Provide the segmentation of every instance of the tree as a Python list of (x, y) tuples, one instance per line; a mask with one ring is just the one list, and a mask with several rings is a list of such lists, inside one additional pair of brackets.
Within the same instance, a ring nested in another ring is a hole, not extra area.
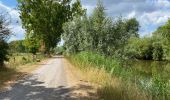
[(35, 37), (33, 33), (29, 33), (31, 34), (27, 34), (26, 38), (24, 42), (26, 42), (24, 44), (26, 48), (27, 48), (29, 52), (33, 54), (33, 60), (35, 60), (35, 57), (34, 57), (38, 51), (40, 47), (40, 42), (37, 40), (36, 35)]
[(139, 37), (138, 30), (139, 32), (139, 22), (135, 19), (137, 18), (132, 18), (126, 21), (125, 22), (125, 27), (128, 34), (128, 38), (133, 37)]
[(142, 38), (132, 37), (129, 39), (128, 43), (125, 47), (125, 51), (126, 57), (131, 58), (141, 59), (146, 60), (163, 60), (163, 59), (165, 55), (166, 47), (163, 46), (162, 38), (158, 38), (154, 36), (152, 37), (146, 37)]
[(153, 48), (154, 46), (153, 53), (153, 59), (156, 60), (161, 61), (163, 58), (164, 54), (162, 44), (160, 42), (157, 42), (153, 43)]
[(131, 58), (141, 59), (146, 60), (152, 60), (153, 58), (153, 50), (154, 48), (152, 44), (152, 39), (147, 37), (141, 38), (131, 37), (128, 42), (128, 43), (125, 47), (125, 51), (126, 57)]
[(101, 1), (99, 1), (96, 8), (94, 9), (93, 13), (89, 17), (85, 14), (82, 16), (78, 16), (71, 21), (65, 24), (64, 27), (64, 31), (63, 38), (65, 42), (65, 47), (67, 52), (72, 53), (77, 53), (81, 51), (93, 51), (101, 53), (103, 55), (109, 56), (113, 56), (117, 51), (122, 52), (125, 45), (127, 44), (130, 37), (138, 37), (139, 24), (137, 20), (134, 18), (130, 19), (126, 19), (126, 20), (121, 17), (113, 21), (111, 18), (107, 17), (105, 13), (105, 9)]
[(107, 18), (105, 13), (105, 9), (101, 1), (99, 0), (97, 6), (94, 10), (91, 16), (90, 17), (90, 21), (92, 25), (91, 33), (92, 41), (92, 46), (93, 50), (100, 52), (104, 52), (103, 48), (104, 50), (104, 47), (105, 49), (104, 44), (106, 34), (106, 30), (105, 27), (106, 29)]
[(8, 60), (8, 56), (7, 58), (8, 54), (8, 50), (9, 46), (8, 48), (8, 43), (6, 42), (8, 39), (11, 33), (8, 27), (10, 21), (5, 15), (1, 14), (0, 17), (0, 66), (1, 66), (5, 63), (3, 62)]
[(166, 37), (169, 41), (170, 43), (170, 28), (169, 30), (170, 24), (170, 20), (168, 20), (168, 22), (164, 25), (160, 26), (153, 34), (154, 35), (161, 36), (165, 38), (166, 40)]
[(76, 17), (72, 20), (74, 21), (71, 21), (65, 24), (63, 28), (64, 30), (63, 38), (65, 42), (65, 47), (67, 48), (67, 52), (70, 53), (75, 53), (79, 52), (81, 48), (80, 45), (83, 44), (81, 41), (83, 37), (81, 33), (82, 23), (81, 17), (77, 17), (76, 19)]
[(26, 51), (26, 47), (24, 45), (24, 40), (14, 40), (16, 41), (11, 41), (9, 44), (10, 52), (13, 53), (25, 53)]
[(160, 26), (154, 33), (153, 31), (153, 38), (157, 41), (155, 42), (160, 42), (163, 48), (164, 56), (166, 58), (170, 56), (170, 47), (169, 49), (170, 45), (170, 28), (169, 30), (170, 24), (170, 20), (168, 20), (166, 24), (165, 22), (165, 25)]
[(19, 9), (21, 12), (21, 18), (23, 23), (23, 27), (26, 28), (27, 34), (28, 34), (32, 31), (38, 38), (38, 40), (41, 40), (45, 46), (45, 52), (48, 53), (49, 53), (50, 49), (55, 47), (58, 42), (60, 41), (60, 37), (63, 32), (63, 31), (62, 27), (64, 23), (68, 21), (78, 14), (83, 13), (83, 10), (82, 10), (80, 1), (78, 0), (72, 4), (71, 1), (72, 0), (18, 0), (19, 4)]

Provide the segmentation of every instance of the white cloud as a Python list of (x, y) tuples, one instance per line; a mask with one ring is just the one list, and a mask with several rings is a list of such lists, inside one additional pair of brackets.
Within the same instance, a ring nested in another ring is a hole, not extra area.
[(156, 12), (148, 13), (144, 13), (139, 17), (141, 21), (142, 20), (147, 20), (147, 23), (150, 24), (156, 24), (154, 25), (165, 23), (170, 17), (170, 12), (164, 11), (154, 11)]
[(151, 13), (147, 13), (139, 14), (137, 17), (137, 18), (140, 23), (142, 32), (141, 30), (140, 34), (141, 32), (141, 36), (146, 35), (147, 35), (147, 31), (149, 35), (151, 33), (153, 32), (160, 26), (167, 22), (170, 17), (170, 12), (164, 11), (159, 10), (161, 11), (156, 11)]
[[(112, 17), (123, 15), (121, 16), (128, 18), (136, 17), (137, 19), (140, 23), (141, 28), (140, 29), (141, 36), (149, 34), (156, 30), (156, 28), (165, 23), (170, 17), (170, 1), (168, 0), (102, 0), (106, 9), (107, 14)], [(21, 21), (19, 18), (19, 11), (13, 9), (5, 5), (1, 2), (0, 3), (0, 12), (2, 11), (9, 12), (9, 15), (11, 15), (12, 21), (10, 27), (12, 27), (12, 31), (15, 35), (11, 37), (14, 39), (23, 39), (24, 37), (24, 31), (21, 26)], [(95, 6), (96, 6), (97, 0), (81, 0), (82, 2), (83, 7), (87, 9), (88, 16), (90, 14), (91, 14)], [(17, 22), (19, 23), (16, 23)]]
[(133, 18), (136, 16), (136, 12), (134, 11), (132, 11), (132, 12), (128, 14), (127, 18), (130, 18), (128, 19)]
[(170, 2), (167, 0), (157, 0), (157, 5), (161, 7), (170, 7)]
[(14, 40), (19, 40), (24, 38), (24, 35), (25, 31), (22, 27), (21, 21), (19, 17), (20, 16), (19, 11), (11, 8), (5, 5), (1, 2), (0, 3), (0, 12), (3, 14), (8, 14), (6, 15), (10, 16), (10, 18), (11, 22), (9, 26), (8, 26), (13, 34), (9, 40), (9, 41)]
[[(112, 17), (116, 17), (121, 15), (122, 17), (129, 18), (135, 17), (140, 23), (141, 28), (140, 29), (140, 34), (141, 36), (145, 35), (150, 34), (154, 31), (161, 25), (162, 25), (167, 22), (167, 21), (170, 17), (170, 1), (168, 0), (102, 0), (106, 9), (107, 14)], [(90, 1), (92, 0), (82, 0), (82, 4), (84, 5), (88, 5), (91, 7), (85, 6), (88, 10), (91, 9), (87, 12), (91, 12), (92, 6), (93, 8), (96, 6), (97, 0), (93, 0), (93, 2)]]

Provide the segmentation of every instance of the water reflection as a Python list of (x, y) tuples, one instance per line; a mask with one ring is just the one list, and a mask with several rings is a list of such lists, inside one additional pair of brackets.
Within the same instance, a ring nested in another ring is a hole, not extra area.
[(170, 62), (166, 61), (157, 61), (141, 60), (129, 60), (131, 61), (126, 61), (126, 64), (124, 65), (130, 66), (136, 73), (137, 74), (142, 75), (144, 77), (150, 77), (154, 74), (152, 73), (156, 73), (162, 75), (170, 76)]

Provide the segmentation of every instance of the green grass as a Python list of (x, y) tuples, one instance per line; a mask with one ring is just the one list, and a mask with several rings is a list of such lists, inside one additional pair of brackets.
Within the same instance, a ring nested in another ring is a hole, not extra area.
[[(132, 70), (129, 66), (125, 67), (122, 67), (122, 62), (117, 59), (113, 57), (114, 58), (108, 58), (101, 55), (97, 53), (91, 52), (81, 52), (81, 53), (74, 55), (70, 56), (69, 58), (71, 62), (86, 73), (86, 75), (91, 75), (89, 76), (93, 82), (98, 82), (96, 83), (101, 85), (102, 86), (98, 89), (98, 93), (101, 98), (105, 100), (166, 100), (170, 99), (169, 92), (170, 88), (168, 82), (164, 80), (162, 76), (155, 72), (150, 79), (146, 78), (147, 79), (144, 78), (134, 70)], [(105, 70), (103, 71), (97, 71), (97, 74), (95, 70)], [(108, 77), (103, 77), (103, 76), (107, 76)], [(92, 70), (94, 71), (89, 71)], [(103, 78), (98, 78), (101, 77)]]
[(36, 58), (34, 61), (33, 59), (33, 55), (29, 53), (16, 53), (12, 54), (10, 57), (9, 55), (9, 60), (10, 61), (6, 62), (6, 66), (10, 67), (11, 68), (15, 68), (21, 65), (24, 65), (30, 63), (35, 63), (36, 62), (36, 59), (42, 60), (44, 57), (45, 59), (45, 56), (41, 54), (37, 54)]

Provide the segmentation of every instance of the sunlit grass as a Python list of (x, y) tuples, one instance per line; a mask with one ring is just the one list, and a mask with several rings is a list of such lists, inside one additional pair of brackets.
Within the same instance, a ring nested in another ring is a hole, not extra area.
[[(162, 80), (160, 79), (158, 74), (153, 75), (151, 79), (146, 81), (142, 80), (143, 76), (142, 79), (140, 75), (136, 74), (136, 72), (129, 68), (125, 68), (121, 67), (121, 63), (117, 59), (111, 58), (107, 58), (96, 53), (88, 52), (83, 52), (76, 55), (73, 55), (69, 57), (70, 61), (76, 66), (82, 70), (85, 74), (85, 78), (91, 82), (95, 83), (100, 86), (98, 88), (98, 93), (101, 98), (101, 99), (108, 100), (166, 100), (170, 99), (168, 95), (169, 91), (168, 87), (169, 85)], [(141, 82), (145, 82), (143, 83), (141, 85)]]
[(10, 61), (6, 62), (6, 66), (10, 67), (11, 68), (15, 68), (21, 65), (28, 64), (28, 63), (32, 63), (36, 62), (36, 59), (39, 59), (40, 60), (44, 58), (45, 56), (41, 54), (37, 54), (36, 57), (35, 61), (33, 58), (33, 55), (29, 53), (14, 53), (16, 54), (11, 54), (13, 55), (9, 56), (9, 60)]

